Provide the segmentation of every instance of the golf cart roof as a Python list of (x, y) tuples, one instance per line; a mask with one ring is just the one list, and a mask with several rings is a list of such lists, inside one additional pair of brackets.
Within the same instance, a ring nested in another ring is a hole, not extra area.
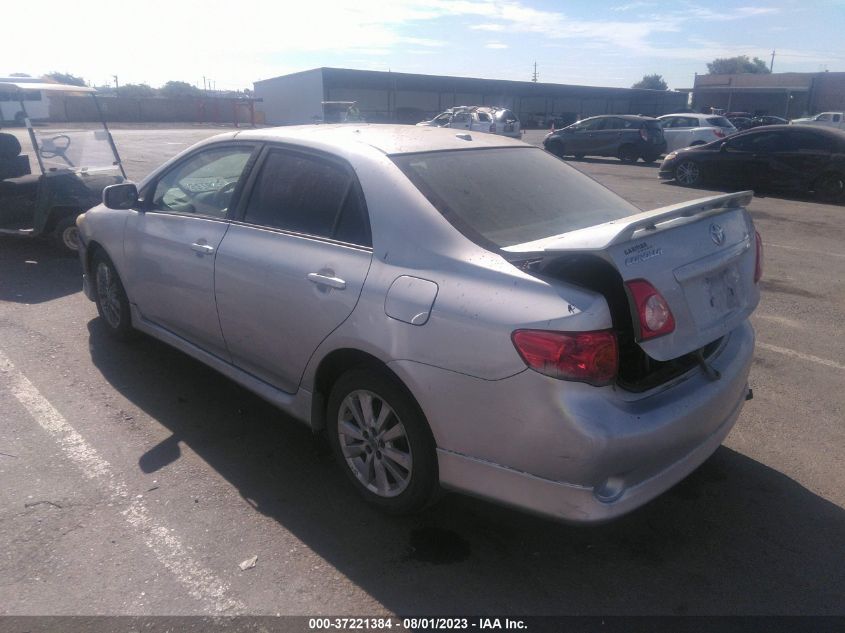
[(83, 86), (42, 82), (44, 83), (16, 82), (0, 81), (0, 91), (45, 91), (68, 92), (80, 92), (91, 93), (96, 92), (94, 88)]

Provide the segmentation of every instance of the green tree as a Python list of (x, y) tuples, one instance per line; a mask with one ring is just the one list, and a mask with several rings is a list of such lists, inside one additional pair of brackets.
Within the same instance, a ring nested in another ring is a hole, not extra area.
[(82, 78), (71, 74), (54, 71), (43, 75), (43, 79), (51, 80), (63, 84), (81, 86), (87, 86), (86, 81)]
[(186, 82), (180, 81), (171, 81), (166, 82), (159, 90), (159, 92), (162, 96), (169, 97), (198, 97), (202, 95), (202, 91), (196, 87)]
[(764, 60), (755, 57), (752, 59), (745, 55), (729, 58), (718, 58), (707, 64), (708, 74), (740, 74), (744, 73), (767, 74), (771, 72)]
[(117, 92), (122, 97), (140, 98), (145, 97), (152, 97), (156, 96), (156, 90), (147, 84), (142, 83), (140, 84), (125, 84), (120, 86)]
[(632, 85), (632, 88), (639, 89), (668, 90), (668, 85), (660, 74), (654, 74), (646, 75), (639, 81)]

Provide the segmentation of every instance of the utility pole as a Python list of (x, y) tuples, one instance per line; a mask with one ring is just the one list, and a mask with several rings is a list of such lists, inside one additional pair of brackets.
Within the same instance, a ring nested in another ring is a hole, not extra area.
[(773, 65), (775, 56), (775, 52), (774, 48), (771, 55), (770, 68), (770, 74), (773, 70)]
[(114, 74), (116, 75), (112, 75), (115, 85), (115, 92), (116, 96), (119, 96), (119, 88), (118, 75)]
[(204, 92), (207, 92), (206, 82), (206, 78), (207, 77), (203, 76), (203, 83), (204, 89), (203, 87)]
[(534, 71), (532, 77), (532, 82), (536, 82), (538, 81), (538, 77), (537, 64), (535, 60), (534, 65)]

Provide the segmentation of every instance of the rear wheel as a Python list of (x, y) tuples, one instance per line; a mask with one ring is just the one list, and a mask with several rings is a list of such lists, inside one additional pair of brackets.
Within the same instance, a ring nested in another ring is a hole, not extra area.
[(820, 177), (818, 181), (815, 183), (814, 188), (816, 195), (819, 199), (828, 202), (840, 202), (845, 200), (845, 175), (834, 173), (826, 173)]
[(53, 232), (53, 240), (57, 247), (67, 254), (76, 254), (80, 248), (79, 239), (79, 233), (76, 224), (76, 214), (62, 219), (57, 224)]
[(687, 160), (682, 162), (675, 167), (674, 174), (675, 181), (682, 186), (693, 186), (699, 184), (701, 180), (701, 174), (699, 165), (695, 161)]
[(101, 251), (94, 255), (91, 267), (93, 278), (95, 301), (99, 315), (103, 321), (110, 335), (121, 340), (126, 340), (132, 337), (136, 331), (132, 329), (129, 302), (122, 283), (110, 259)]
[(632, 163), (636, 162), (639, 157), (639, 155), (634, 146), (630, 145), (624, 145), (619, 148), (618, 157), (620, 161), (627, 163)]
[(435, 498), (438, 488), (438, 480), (435, 444), (426, 420), (416, 405), (400, 384), (379, 369), (355, 368), (342, 375), (332, 389), (327, 408), (327, 432), (336, 459), (356, 490), (370, 503), (389, 513), (398, 514), (411, 513), (421, 510)]

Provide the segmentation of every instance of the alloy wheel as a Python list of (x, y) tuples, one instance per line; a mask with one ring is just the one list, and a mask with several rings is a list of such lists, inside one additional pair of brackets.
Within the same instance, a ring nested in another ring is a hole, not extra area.
[(96, 271), (96, 288), (98, 301), (102, 311), (102, 314), (109, 326), (116, 329), (120, 326), (121, 318), (121, 314), (120, 291), (118, 286), (117, 278), (108, 264), (102, 261), (98, 263)]
[(78, 229), (75, 225), (66, 227), (61, 233), (61, 240), (63, 245), (69, 250), (74, 252), (78, 251), (80, 246), (79, 239), (79, 233)]
[(700, 177), (700, 170), (697, 164), (691, 161), (686, 161), (677, 166), (675, 173), (675, 178), (681, 185), (690, 186), (696, 184)]
[(369, 490), (380, 497), (396, 497), (410, 485), (413, 469), (413, 458), (405, 427), (393, 409), (382, 397), (368, 390), (354, 390), (344, 398), (338, 411), (337, 430), (341, 451), (347, 464), (359, 482)]

